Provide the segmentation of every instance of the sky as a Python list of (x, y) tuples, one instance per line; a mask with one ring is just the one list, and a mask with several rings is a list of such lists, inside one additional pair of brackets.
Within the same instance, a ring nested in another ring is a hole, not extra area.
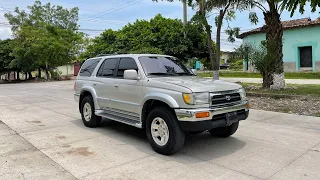
[[(168, 2), (159, 0), (159, 2), (154, 2), (150, 0), (73, 0), (42, 0), (43, 3), (49, 3), (56, 5), (61, 5), (66, 8), (79, 7), (79, 24), (81, 29), (91, 37), (97, 36), (106, 29), (112, 29), (116, 30), (121, 28), (128, 23), (132, 23), (138, 19), (143, 19), (148, 20), (159, 14), (167, 18), (182, 19), (183, 17), (183, 8), (182, 3), (178, 1), (172, 2)], [(10, 38), (12, 34), (10, 28), (2, 23), (7, 21), (4, 16), (4, 13), (12, 12), (16, 6), (22, 9), (27, 9), (27, 6), (33, 4), (35, 0), (0, 0), (0, 39)], [(260, 9), (252, 9), (251, 11), (255, 11), (259, 18), (259, 23), (256, 25), (251, 24), (248, 19), (250, 11), (237, 12), (236, 13), (236, 19), (229, 23), (229, 27), (240, 27), (242, 33), (254, 28), (260, 27), (264, 24), (263, 15)], [(284, 11), (281, 16), (281, 20), (288, 20), (309, 17), (313, 19), (320, 17), (319, 9), (313, 14), (309, 5), (307, 5), (305, 9), (305, 13), (301, 15), (298, 11), (291, 19), (289, 12)], [(230, 51), (242, 44), (242, 39), (238, 39), (233, 43), (227, 41), (227, 36), (224, 31), (227, 27), (227, 23), (225, 22), (223, 27), (223, 31), (221, 35), (221, 48), (225, 51)], [(215, 40), (216, 32), (214, 22), (214, 14), (208, 19), (213, 28), (213, 39)], [(192, 8), (188, 7), (188, 20), (191, 19), (195, 12)], [(218, 11), (214, 11), (211, 13), (215, 13)]]

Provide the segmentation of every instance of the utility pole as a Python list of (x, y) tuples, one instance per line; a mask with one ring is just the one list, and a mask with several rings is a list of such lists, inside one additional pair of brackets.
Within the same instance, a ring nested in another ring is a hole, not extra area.
[[(187, 0), (183, 0), (182, 3), (183, 1), (183, 22), (185, 28), (187, 24)], [(186, 32), (184, 32), (184, 36), (186, 39)]]
[(186, 27), (187, 24), (187, 0), (183, 0), (183, 22)]

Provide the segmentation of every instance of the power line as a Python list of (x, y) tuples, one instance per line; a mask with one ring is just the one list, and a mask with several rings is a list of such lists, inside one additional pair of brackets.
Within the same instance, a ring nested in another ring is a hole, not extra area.
[(143, 0), (132, 0), (128, 2), (115, 7), (107, 10), (94, 16), (94, 17), (90, 19), (90, 16), (88, 20), (95, 19), (97, 19), (99, 17), (112, 13), (119, 10), (127, 7), (138, 3), (142, 1)]

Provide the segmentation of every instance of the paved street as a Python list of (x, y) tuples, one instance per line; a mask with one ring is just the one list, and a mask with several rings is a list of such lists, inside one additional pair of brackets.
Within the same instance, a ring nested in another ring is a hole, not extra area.
[(77, 103), (73, 99), (73, 81), (65, 81), (61, 82), (0, 85), (0, 179), (30, 179), (34, 180), (53, 179), (112, 179), (116, 180), (169, 179), (196, 179), (200, 180), (225, 179), (229, 180), (264, 179), (284, 179), (288, 180), (299, 179), (320, 179), (320, 118), (293, 115), (256, 110), (251, 110), (249, 119), (240, 123), (239, 131), (232, 137), (227, 139), (213, 138), (207, 133), (187, 137), (184, 148), (178, 153), (172, 156), (163, 156), (155, 153), (149, 145), (143, 131), (138, 129), (110, 121), (104, 119), (102, 127), (94, 129), (85, 128), (81, 121)]

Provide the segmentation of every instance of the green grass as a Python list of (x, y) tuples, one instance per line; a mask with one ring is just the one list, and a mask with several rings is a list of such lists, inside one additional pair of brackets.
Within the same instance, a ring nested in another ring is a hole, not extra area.
[(256, 89), (250, 87), (255, 86), (261, 87), (261, 85), (260, 84), (250, 83), (241, 83), (241, 84), (246, 90), (246, 92), (257, 93), (279, 94), (290, 95), (312, 96), (316, 97), (320, 97), (320, 85), (299, 85), (287, 84), (288, 89), (279, 90), (263, 89), (262, 88)]
[[(220, 71), (219, 73), (221, 77), (225, 77), (244, 78), (262, 78), (262, 76), (258, 73), (245, 72), (237, 71)], [(320, 79), (320, 73), (310, 72), (286, 72), (285, 74), (285, 78), (288, 79)], [(207, 72), (203, 73), (199, 73), (196, 75), (203, 77), (212, 77), (212, 72)]]

